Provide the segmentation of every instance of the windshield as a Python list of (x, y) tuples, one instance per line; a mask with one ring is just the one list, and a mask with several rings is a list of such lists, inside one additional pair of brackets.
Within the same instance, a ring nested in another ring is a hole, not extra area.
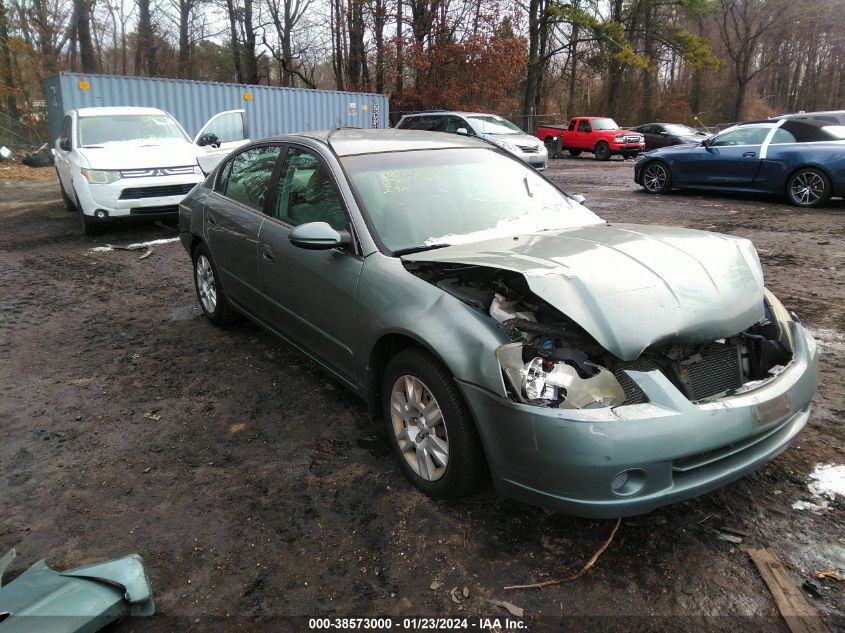
[(692, 136), (700, 133), (696, 130), (688, 126), (679, 124), (664, 124), (664, 128), (667, 133), (671, 135), (680, 136)]
[(83, 147), (109, 143), (133, 141), (149, 141), (156, 142), (177, 140), (182, 141), (188, 140), (179, 126), (170, 116), (162, 114), (145, 114), (141, 115), (100, 115), (89, 117), (81, 117), (78, 122), (78, 131), (79, 145)]
[(591, 119), (591, 123), (594, 130), (599, 130), (603, 131), (606, 130), (611, 131), (620, 129), (616, 122), (612, 119), (608, 118), (595, 118)]
[(347, 157), (342, 161), (376, 236), (393, 253), (443, 245), (463, 244), (498, 237), (604, 223), (596, 215), (561, 192), (532, 169), (491, 149), (471, 148), (380, 153)]
[(525, 134), (523, 130), (508, 120), (494, 115), (468, 115), (467, 117), (473, 124), (479, 134)]

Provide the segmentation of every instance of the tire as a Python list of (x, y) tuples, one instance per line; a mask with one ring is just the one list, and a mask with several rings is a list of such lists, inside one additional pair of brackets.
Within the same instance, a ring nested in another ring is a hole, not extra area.
[(826, 174), (817, 168), (805, 168), (797, 171), (789, 178), (786, 187), (786, 194), (790, 203), (796, 206), (807, 208), (813, 208), (821, 206), (829, 200), (832, 193), (832, 189), (830, 181)]
[[(481, 446), (472, 418), (448, 370), (428, 353), (418, 348), (410, 348), (399, 353), (391, 359), (386, 368), (381, 387), (382, 410), (389, 442), (404, 474), (419, 489), (436, 498), (457, 498), (472, 492), (479, 484), (484, 464)], [(429, 420), (418, 414), (429, 411)]]
[(571, 156), (576, 157), (581, 155), (582, 151), (581, 149), (569, 149), (568, 151)]
[(60, 186), (61, 196), (64, 207), (67, 212), (77, 212), (77, 207), (75, 203), (66, 193), (60, 179)]
[(203, 313), (213, 325), (224, 326), (237, 320), (237, 314), (229, 303), (221, 285), (219, 275), (211, 255), (205, 244), (200, 243), (194, 250), (192, 255), (193, 273), (196, 295)]
[(545, 146), (547, 150), (549, 159), (556, 158), (558, 155), (558, 145), (556, 139), (553, 137), (547, 137), (544, 141)]
[(641, 178), (641, 186), (648, 192), (654, 194), (668, 193), (671, 188), (671, 173), (669, 167), (661, 161), (652, 161), (643, 167)]
[(594, 151), (595, 159), (601, 161), (606, 161), (610, 160), (611, 155), (609, 146), (605, 141), (600, 141), (595, 147)]
[(87, 216), (79, 206), (78, 213), (80, 219), (80, 223), (83, 235), (88, 236), (93, 236), (99, 233), (100, 226), (97, 223), (91, 216)]

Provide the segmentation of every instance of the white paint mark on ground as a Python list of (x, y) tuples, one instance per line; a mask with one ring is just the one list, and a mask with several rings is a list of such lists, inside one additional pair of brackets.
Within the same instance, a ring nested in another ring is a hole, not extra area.
[[(181, 238), (176, 237), (174, 238), (169, 238), (161, 239), (138, 243), (129, 244), (126, 248), (133, 249), (139, 249), (175, 242)], [(116, 250), (109, 246), (104, 246), (102, 247), (94, 247), (88, 252), (103, 252)]]

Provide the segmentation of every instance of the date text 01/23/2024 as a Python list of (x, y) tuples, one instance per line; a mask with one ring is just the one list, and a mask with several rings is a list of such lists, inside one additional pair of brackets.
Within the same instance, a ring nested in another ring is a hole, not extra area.
[(510, 630), (515, 631), (525, 629), (525, 623), (517, 619), (492, 617), (462, 618), (413, 617), (394, 620), (394, 618), (309, 618), (308, 625), (310, 630), (329, 630), (408, 631), (429, 630), (433, 631), (456, 630), (506, 631)]

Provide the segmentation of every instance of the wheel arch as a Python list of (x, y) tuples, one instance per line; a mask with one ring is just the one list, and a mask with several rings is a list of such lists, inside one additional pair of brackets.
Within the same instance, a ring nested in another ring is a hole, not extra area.
[(832, 195), (837, 196), (845, 195), (845, 191), (838, 191), (836, 188), (835, 181), (832, 175), (828, 169), (822, 165), (817, 163), (804, 163), (794, 168), (787, 173), (782, 186), (782, 193), (784, 196), (788, 196), (788, 188), (791, 178), (798, 172), (804, 169), (812, 168), (817, 169), (823, 173), (828, 180), (832, 191)]
[[(404, 350), (418, 348), (429, 354), (446, 369), (450, 376), (454, 377), (454, 372), (444, 360), (442, 356), (427, 343), (409, 332), (399, 331), (384, 333), (376, 342), (371, 349), (367, 373), (366, 397), (371, 419), (381, 422), (383, 418), (381, 408), (381, 395), (382, 382), (388, 363), (392, 357)], [(475, 415), (459, 389), (459, 395), (465, 406), (470, 419), (473, 425), (481, 447), (481, 465), (484, 473), (491, 474), (488, 456), (488, 447)], [(384, 428), (384, 424), (378, 424), (378, 428)]]
[(393, 331), (382, 334), (376, 341), (370, 351), (366, 374), (367, 401), (371, 416), (375, 419), (381, 418), (381, 384), (388, 362), (398, 353), (407, 349), (418, 347), (429, 354), (445, 367), (453, 375), (452, 370), (442, 357), (428, 344), (420, 338), (408, 332), (400, 331)]

